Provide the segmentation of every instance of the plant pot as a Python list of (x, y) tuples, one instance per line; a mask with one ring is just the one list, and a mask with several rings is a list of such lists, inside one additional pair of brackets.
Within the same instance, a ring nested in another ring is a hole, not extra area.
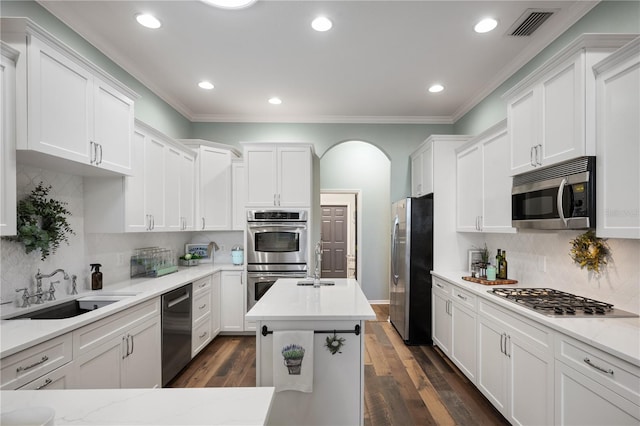
[(179, 262), (180, 266), (197, 266), (199, 263), (199, 259), (191, 259), (187, 260), (183, 259), (179, 259)]
[(288, 369), (289, 375), (300, 375), (301, 373), (301, 365), (303, 358), (297, 358), (293, 359), (284, 359), (284, 363), (287, 367)]

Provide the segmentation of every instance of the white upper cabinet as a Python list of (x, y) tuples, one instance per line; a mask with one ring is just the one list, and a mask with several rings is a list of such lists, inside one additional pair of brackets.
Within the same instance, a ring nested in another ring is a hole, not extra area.
[(411, 180), (412, 184), (411, 197), (419, 197), (433, 192), (433, 151), (432, 142), (429, 140), (422, 143), (418, 149), (411, 155)]
[(116, 174), (132, 175), (132, 143), (134, 123), (134, 99), (138, 96), (104, 72), (52, 37), (32, 22), (21, 18), (2, 18), (3, 38), (21, 53), (17, 68), (17, 108), (18, 124), (17, 145), (19, 160), (47, 168), (51, 167), (84, 175)]
[(232, 163), (232, 230), (244, 230), (246, 225), (246, 215), (245, 211), (246, 199), (246, 180), (244, 162), (240, 160), (234, 160)]
[(194, 213), (195, 152), (138, 120), (134, 133), (132, 156), (132, 162), (135, 175), (126, 177), (84, 177), (85, 222), (85, 232), (141, 232), (150, 231), (161, 232), (193, 230)]
[(15, 123), (15, 88), (16, 83), (15, 76), (15, 59), (18, 53), (0, 41), (0, 47), (2, 51), (0, 66), (0, 117), (1, 121), (0, 136), (0, 236), (16, 235), (16, 168), (15, 145), (16, 132)]
[(224, 144), (198, 139), (186, 139), (181, 141), (197, 153), (196, 162), (196, 209), (194, 230), (200, 230), (211, 231), (232, 229), (232, 160), (238, 157), (239, 152), (232, 147)]
[(246, 207), (290, 207), (307, 208), (311, 207), (312, 191), (312, 174), (313, 170), (311, 145), (305, 144), (268, 144), (244, 144), (245, 171), (247, 191)]
[(640, 65), (640, 37), (595, 66), (597, 93), (597, 113), (596, 168), (597, 172), (596, 187), (597, 195), (596, 232), (599, 237), (624, 238), (640, 239), (640, 151)]
[(595, 154), (595, 79), (591, 70), (592, 65), (605, 57), (612, 51), (630, 40), (630, 36), (622, 35), (585, 34), (572, 43), (506, 93), (509, 141), (510, 139), (510, 173), (513, 175), (581, 156)]
[(511, 194), (512, 180), (509, 167), (509, 141), (505, 121), (494, 126), (473, 139), (458, 151), (456, 170), (457, 177), (456, 186), (457, 208), (456, 206), (457, 230), (464, 232), (482, 232), (511, 233), (516, 231), (511, 225)]

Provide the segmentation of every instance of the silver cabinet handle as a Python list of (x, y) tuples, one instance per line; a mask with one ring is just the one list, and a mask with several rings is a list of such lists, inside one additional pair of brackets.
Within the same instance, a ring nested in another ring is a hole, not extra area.
[(583, 361), (588, 365), (593, 368), (594, 368), (602, 372), (610, 375), (614, 375), (614, 371), (612, 369), (608, 369), (597, 365), (592, 362), (588, 357), (585, 357)]
[(436, 281), (435, 285), (440, 288), (443, 289), (444, 289), (444, 286), (441, 284), (437, 282)]
[(100, 152), (99, 159), (98, 161), (97, 156), (96, 157), (96, 165), (98, 165), (102, 164), (103, 154), (103, 149), (102, 144), (96, 144), (96, 145), (99, 149), (99, 154)]
[(151, 230), (155, 229), (155, 217), (152, 213), (151, 218)]
[(203, 283), (199, 285), (199, 288), (203, 288), (208, 284), (207, 282), (203, 282)]
[(32, 364), (28, 365), (24, 367), (18, 367), (16, 370), (17, 373), (28, 370), (44, 363), (49, 360), (49, 356), (43, 355), (45, 356), (42, 356), (41, 360), (37, 361)]
[(134, 350), (134, 337), (133, 335), (129, 336), (131, 337), (131, 350), (130, 355), (133, 354)]
[(500, 349), (501, 353), (502, 353), (506, 355), (506, 351), (504, 348), (506, 345), (506, 335), (507, 334), (503, 333), (501, 335)]
[(47, 378), (43, 384), (35, 388), (35, 390), (40, 390), (46, 387), (52, 383), (53, 382), (51, 378)]
[(506, 335), (505, 348), (505, 353), (510, 359), (511, 355), (510, 348), (510, 343), (511, 339), (510, 335)]
[(90, 164), (94, 164), (95, 160), (95, 143), (92, 141), (90, 141), (90, 154), (89, 152), (90, 158)]
[(202, 230), (206, 229), (205, 228), (205, 217), (202, 217)]
[(278, 194), (278, 206), (282, 205), (281, 204), (281, 194)]
[[(540, 144), (539, 143), (536, 147), (536, 163), (541, 166), (542, 166), (542, 160), (541, 162), (542, 154), (542, 145)], [(539, 152), (538, 150), (539, 147)]]
[(199, 337), (200, 339), (204, 338), (207, 334), (206, 330), (205, 332), (202, 333)]
[(200, 310), (204, 309), (206, 306), (206, 304), (204, 304), (200, 306), (199, 309)]
[(532, 146), (530, 149), (530, 165), (534, 167), (536, 167), (536, 165), (534, 161), (534, 149), (536, 149), (536, 147)]
[(461, 299), (465, 301), (467, 301), (467, 297), (461, 294), (457, 294), (457, 296)]
[(126, 339), (126, 351), (124, 355), (123, 354), (122, 359), (125, 359), (129, 354), (129, 341), (127, 336), (122, 336), (122, 340), (125, 341)]

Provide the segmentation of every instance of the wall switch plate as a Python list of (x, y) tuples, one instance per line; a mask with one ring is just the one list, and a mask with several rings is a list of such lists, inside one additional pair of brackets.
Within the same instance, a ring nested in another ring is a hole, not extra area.
[(537, 261), (537, 268), (539, 272), (546, 272), (546, 256), (538, 256)]

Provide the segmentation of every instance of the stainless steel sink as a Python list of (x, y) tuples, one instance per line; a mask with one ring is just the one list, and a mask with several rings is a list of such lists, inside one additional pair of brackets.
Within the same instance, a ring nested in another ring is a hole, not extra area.
[[(298, 281), (297, 285), (300, 286), (313, 286), (315, 281), (311, 280), (300, 280), (302, 281)], [(322, 286), (331, 286), (335, 285), (335, 281), (320, 280), (319, 284)]]
[(62, 319), (69, 318), (84, 314), (111, 304), (121, 300), (135, 295), (137, 293), (121, 293), (110, 295), (93, 295), (82, 297), (78, 299), (50, 306), (46, 306), (41, 309), (10, 318), (10, 320), (17, 319)]

